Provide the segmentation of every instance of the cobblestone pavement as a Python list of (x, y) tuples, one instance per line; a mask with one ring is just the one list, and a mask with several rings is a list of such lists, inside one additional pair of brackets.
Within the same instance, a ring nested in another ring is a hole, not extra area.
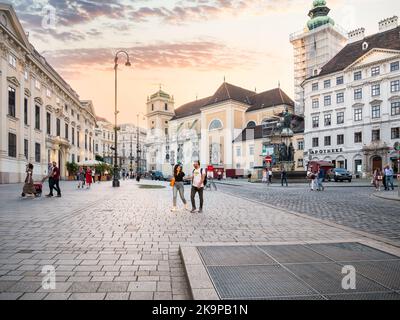
[(218, 184), (219, 190), (232, 194), (259, 201), (280, 208), (308, 215), (314, 217), (331, 221), (342, 225), (390, 239), (396, 243), (400, 244), (400, 209), (399, 202), (379, 198), (373, 196), (374, 188), (363, 186), (354, 187), (346, 183), (325, 183), (326, 188), (324, 192), (311, 192), (306, 184), (293, 184), (288, 188), (275, 184), (271, 186), (239, 182), (235, 185), (222, 184)]
[[(0, 185), (0, 299), (191, 299), (190, 292), (179, 252), (179, 244), (220, 243), (243, 243), (328, 240), (340, 240), (360, 237), (341, 229), (219, 192), (205, 192), (205, 212), (191, 214), (182, 208), (177, 213), (171, 213), (172, 192), (169, 187), (162, 189), (140, 189), (134, 181), (122, 181), (121, 188), (113, 189), (110, 183), (103, 183), (93, 186), (91, 190), (78, 190), (75, 183), (62, 182), (63, 198), (22, 199), (18, 197), (22, 185)], [(42, 268), (47, 265), (54, 266), (56, 271), (56, 290), (46, 290), (42, 288)], [(289, 194), (288, 203), (292, 202), (299, 190), (293, 189), (294, 195)], [(303, 208), (318, 208), (318, 203)], [(303, 192), (301, 198), (308, 198), (308, 194)], [(156, 184), (144, 180), (142, 184)], [(187, 199), (190, 190), (186, 187)]]

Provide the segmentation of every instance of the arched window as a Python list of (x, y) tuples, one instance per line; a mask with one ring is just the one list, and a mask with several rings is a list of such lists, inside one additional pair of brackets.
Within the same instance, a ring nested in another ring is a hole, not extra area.
[(249, 123), (248, 121), (247, 128), (252, 128), (256, 127), (256, 123), (254, 121), (250, 121)]
[(214, 120), (210, 123), (209, 130), (216, 130), (221, 129), (223, 128), (222, 124), (220, 120)]

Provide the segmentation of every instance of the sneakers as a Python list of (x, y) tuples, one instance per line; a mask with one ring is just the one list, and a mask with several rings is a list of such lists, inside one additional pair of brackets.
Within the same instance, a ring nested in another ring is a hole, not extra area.
[(45, 196), (47, 197), (53, 197), (53, 194), (49, 194), (47, 195)]
[(171, 210), (171, 212), (176, 212), (177, 210), (176, 206), (175, 208), (174, 206)]
[(196, 208), (191, 208), (193, 209), (189, 212), (191, 213), (195, 213), (196, 212)]
[(201, 207), (198, 212), (199, 213), (203, 213), (203, 209)]

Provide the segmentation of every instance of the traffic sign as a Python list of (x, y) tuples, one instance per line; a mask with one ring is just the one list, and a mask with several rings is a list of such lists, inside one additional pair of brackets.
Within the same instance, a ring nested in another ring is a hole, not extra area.
[(214, 171), (214, 167), (211, 165), (210, 165), (207, 167), (207, 171)]
[(267, 156), (266, 155), (265, 160), (267, 163), (271, 163), (272, 161), (272, 157), (271, 156)]

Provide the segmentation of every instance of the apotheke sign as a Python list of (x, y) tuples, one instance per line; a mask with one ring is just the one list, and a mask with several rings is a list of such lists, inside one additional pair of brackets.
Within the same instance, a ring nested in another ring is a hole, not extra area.
[(335, 148), (337, 149), (333, 149), (317, 150), (312, 150), (311, 149), (310, 154), (316, 155), (314, 154), (324, 154), (337, 153), (341, 153), (343, 152), (343, 148)]

